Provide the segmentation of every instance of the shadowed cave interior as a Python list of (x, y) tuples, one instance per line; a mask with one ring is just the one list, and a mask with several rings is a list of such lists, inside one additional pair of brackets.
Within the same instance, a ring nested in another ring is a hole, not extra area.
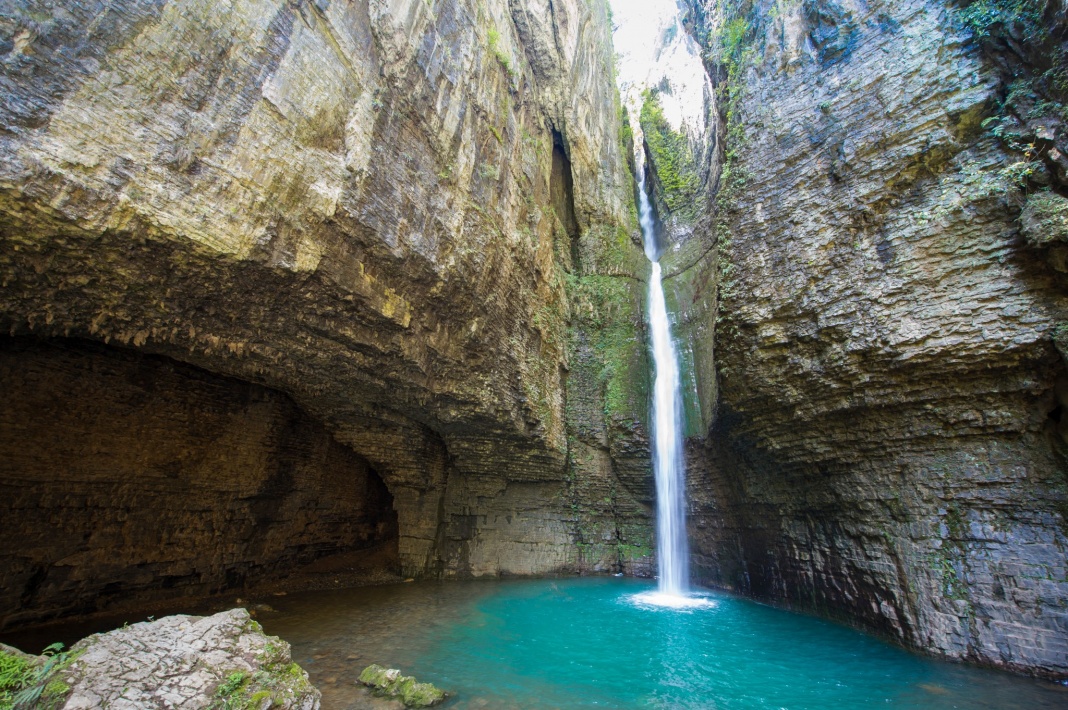
[(0, 410), (0, 513), (6, 532), (0, 545), (0, 629), (178, 599), (254, 589), (316, 586), (397, 574), (398, 521), (390, 491), (366, 461), (342, 444), (283, 393), (161, 357), (75, 339), (40, 340), (26, 337), (0, 338), (0, 384), (7, 405)]

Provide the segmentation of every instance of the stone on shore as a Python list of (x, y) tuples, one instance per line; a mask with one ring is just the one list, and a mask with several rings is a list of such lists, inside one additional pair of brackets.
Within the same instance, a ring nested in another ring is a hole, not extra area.
[(319, 710), (321, 693), (310, 684), (307, 673), (291, 660), (289, 643), (265, 634), (245, 609), (235, 609), (206, 617), (178, 615), (132, 625), (86, 638), (74, 645), (69, 653), (77, 658), (59, 674), (70, 691), (62, 707), (66, 710), (97, 708), (207, 708), (211, 707)]
[(387, 696), (399, 698), (406, 707), (428, 707), (440, 704), (448, 695), (431, 684), (417, 682), (413, 676), (403, 676), (399, 669), (388, 669), (376, 664), (372, 664), (363, 670), (359, 677), (359, 682), (373, 689), (376, 693)]

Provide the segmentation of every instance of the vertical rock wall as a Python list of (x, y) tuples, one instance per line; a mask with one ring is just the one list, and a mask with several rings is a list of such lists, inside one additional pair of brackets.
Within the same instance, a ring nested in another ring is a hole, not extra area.
[[(710, 71), (717, 81), (725, 142), (723, 172), (710, 201), (720, 293), (715, 333), (719, 396), (716, 421), (704, 444), (693, 446), (696, 557), (707, 579), (777, 601), (865, 624), (919, 649), (1054, 677), (1068, 673), (1068, 470), (1062, 421), (1066, 370), (1054, 341), (1068, 309), (1062, 276), (1022, 237), (1019, 216), (1026, 196), (1051, 185), (1047, 167), (1033, 167), (1036, 180), (1020, 182), (1020, 164), (1039, 159), (1014, 150), (981, 123), (1001, 110), (1009, 87), (960, 15), (962, 6), (933, 1), (694, 3), (693, 30), (706, 45)], [(1062, 125), (1052, 122), (1045, 155), (1064, 137)], [(1054, 181), (1050, 200), (1064, 189)]]
[(163, 355), (284, 393), (384, 478), (398, 515), (400, 563), (406, 574), (476, 575), (599, 569), (648, 564), (649, 539), (644, 348), (641, 343), (642, 256), (622, 143), (606, 8), (601, 2), (421, 0), (280, 0), (100, 2), (0, 3), (0, 330), (17, 335), (87, 338)]

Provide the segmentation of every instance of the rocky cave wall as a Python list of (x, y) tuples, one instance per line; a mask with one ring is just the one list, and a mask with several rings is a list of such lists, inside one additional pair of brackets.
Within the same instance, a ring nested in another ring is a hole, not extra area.
[(382, 476), (398, 515), (400, 564), (406, 575), (471, 575), (649, 568), (650, 550), (646, 364), (640, 323), (647, 263), (641, 251), (612, 72), (610, 30), (603, 2), (563, 1), (283, 0), (141, 0), (126, 3), (31, 1), (0, 4), (0, 332), (44, 338), (84, 338), (164, 356), (282, 393)]
[[(1068, 467), (1063, 432), (1065, 362), (1056, 345), (1068, 306), (1057, 254), (1065, 219), (1047, 206), (1064, 200), (1065, 117), (1050, 60), (1064, 56), (1064, 7), (1055, 2), (986, 4), (1008, 15), (1034, 6), (1042, 21), (1031, 38), (1023, 21), (968, 15), (969, 2), (804, 1), (692, 3), (688, 26), (705, 47), (708, 70), (716, 85), (721, 143), (706, 210), (675, 250), (701, 253), (719, 293), (714, 308), (718, 396), (713, 426), (689, 440), (691, 527), (696, 571), (703, 579), (783, 604), (851, 621), (933, 653), (1059, 678), (1068, 673)], [(695, 270), (680, 268), (673, 288), (682, 322), (708, 305), (692, 297)], [(1027, 219), (1041, 201), (1043, 219)]]
[(56, 617), (243, 588), (246, 579), (283, 585), (329, 574), (328, 584), (374, 580), (383, 572), (397, 573), (397, 515), (383, 481), (362, 458), (333, 439), (323, 426), (300, 411), (288, 397), (258, 385), (219, 376), (172, 360), (79, 340), (42, 341), (31, 338), (0, 339), (0, 388), (5, 394), (0, 415), (0, 494), (3, 500), (4, 535), (0, 545), (0, 629)]

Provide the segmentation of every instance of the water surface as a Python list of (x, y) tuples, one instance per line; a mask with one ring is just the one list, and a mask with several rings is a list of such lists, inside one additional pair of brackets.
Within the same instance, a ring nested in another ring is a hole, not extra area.
[(705, 608), (671, 609), (636, 602), (633, 596), (656, 589), (653, 583), (630, 579), (590, 578), (479, 582), (422, 583), (291, 595), (271, 601), (278, 613), (260, 615), (266, 630), (291, 642), (295, 658), (323, 691), (325, 710), (369, 707), (367, 698), (353, 683), (361, 668), (373, 662), (395, 667), (453, 693), (448, 708), (560, 708), (843, 709), (872, 707), (942, 709), (1067, 708), (1068, 689), (1051, 683), (927, 659), (840, 625), (775, 609), (724, 594), (710, 593)]

